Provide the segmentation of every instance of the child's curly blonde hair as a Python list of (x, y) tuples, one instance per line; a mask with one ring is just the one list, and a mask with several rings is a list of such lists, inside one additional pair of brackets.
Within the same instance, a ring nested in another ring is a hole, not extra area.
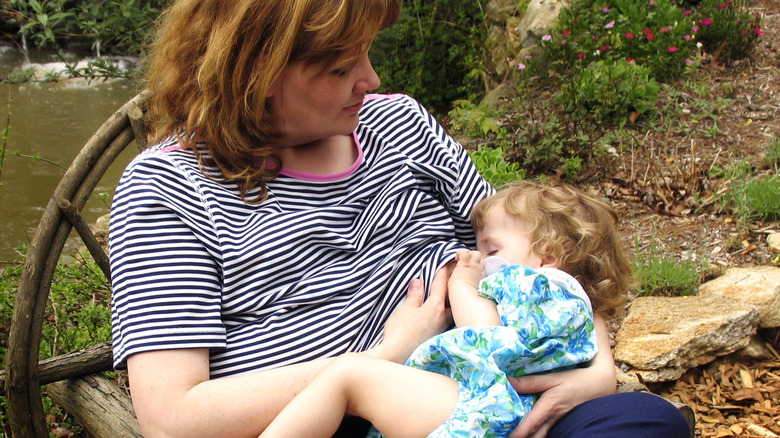
[(552, 255), (557, 258), (557, 267), (576, 278), (591, 299), (594, 311), (608, 317), (614, 317), (622, 311), (626, 301), (626, 292), (632, 285), (631, 268), (616, 229), (618, 218), (615, 212), (607, 203), (576, 188), (566, 185), (555, 185), (530, 181), (519, 181), (508, 186), (494, 195), (483, 200), (472, 211), (471, 220), (475, 231), (484, 228), (488, 211), (497, 206), (503, 208), (509, 216), (515, 218), (528, 228), (533, 251), (541, 256)]

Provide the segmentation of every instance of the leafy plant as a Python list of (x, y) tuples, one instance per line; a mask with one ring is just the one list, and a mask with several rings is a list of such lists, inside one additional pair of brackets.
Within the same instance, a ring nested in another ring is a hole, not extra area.
[(493, 147), (483, 146), (474, 151), (470, 152), (471, 158), (481, 175), (494, 187), (498, 188), (510, 182), (524, 179), (526, 174), (524, 170), (519, 169), (519, 164), (515, 162), (510, 162), (505, 159), (505, 150), (501, 147)]
[(627, 121), (630, 111), (642, 114), (654, 109), (658, 94), (659, 84), (649, 76), (650, 69), (639, 65), (634, 62), (606, 62), (601, 60), (592, 63), (577, 72), (568, 84), (563, 87), (556, 97), (558, 103), (563, 104), (565, 112), (576, 113), (580, 119), (592, 114), (597, 123), (615, 124), (622, 127)]
[(502, 131), (496, 118), (496, 111), (486, 106), (479, 107), (468, 100), (460, 99), (453, 102), (453, 109), (449, 112), (450, 122), (450, 128), (455, 132), (459, 132), (474, 138), (481, 138), (486, 136), (491, 133), (498, 134)]
[[(74, 260), (61, 260), (55, 270), (51, 291), (43, 324), (40, 360), (83, 348), (110, 340), (110, 300), (108, 282), (92, 259), (79, 258)], [(11, 264), (0, 270), (0, 324), (6, 327), (10, 325), (16, 294), (17, 287), (21, 277), (23, 264), (20, 262)], [(65, 424), (70, 431), (78, 432), (80, 427), (53, 405), (49, 397), (43, 396), (44, 409), (48, 422)], [(7, 398), (0, 394), (0, 424), (7, 425)], [(0, 345), (0, 364), (5, 364), (7, 352), (7, 338)], [(26, 255), (26, 246), (17, 249), (22, 255)]]

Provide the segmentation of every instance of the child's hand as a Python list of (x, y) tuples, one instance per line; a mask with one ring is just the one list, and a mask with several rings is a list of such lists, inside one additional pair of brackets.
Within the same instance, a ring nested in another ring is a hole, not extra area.
[(482, 254), (478, 251), (459, 250), (456, 256), (457, 263), (448, 282), (448, 294), (455, 323), (459, 327), (482, 325), (500, 325), (501, 321), (496, 307), (496, 303), (479, 295), (479, 283), (485, 274)]
[(453, 286), (462, 285), (467, 285), (472, 287), (476, 290), (481, 279), (485, 276), (484, 267), (484, 261), (482, 255), (479, 251), (459, 250), (456, 255), (457, 264), (455, 267), (449, 280), (449, 291), (453, 292)]

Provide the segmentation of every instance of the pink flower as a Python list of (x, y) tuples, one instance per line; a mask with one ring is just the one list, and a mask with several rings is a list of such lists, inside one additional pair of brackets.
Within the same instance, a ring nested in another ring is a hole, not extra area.
[(648, 40), (653, 41), (654, 39), (654, 35), (650, 28), (646, 28), (643, 32)]
[(761, 37), (763, 34), (761, 29), (759, 25), (755, 25), (754, 30), (755, 28), (755, 34), (759, 37)]
[(540, 38), (544, 41), (550, 41), (552, 38), (552, 36), (548, 34), (546, 35), (544, 35)]
[(603, 45), (605, 46), (602, 46), (600, 50), (603, 52), (607, 50), (611, 46), (607, 45)]
[(627, 63), (631, 63), (636, 61), (636, 59), (634, 58), (627, 58)]
[(672, 46), (668, 48), (668, 51), (674, 53), (672, 52), (677, 52), (678, 50), (678, 48), (674, 46)]
[(684, 38), (686, 40), (690, 40), (691, 38), (691, 36), (689, 35), (684, 35), (683, 39)]
[(605, 28), (610, 29), (614, 27), (615, 23), (615, 21), (613, 20), (605, 25)]
[(654, 6), (655, 4), (656, 3), (652, 0), (650, 0), (649, 3), (649, 5)]
[(713, 21), (712, 19), (708, 17), (703, 20), (699, 21), (699, 24), (706, 26), (712, 25)]
[(666, 27), (662, 27), (660, 30), (660, 32), (667, 32), (672, 30), (672, 27), (668, 26)]
[(632, 33), (626, 33), (625, 36), (626, 39), (632, 39), (634, 38), (634, 34)]
[(691, 65), (693, 65), (693, 61), (689, 58), (686, 58), (685, 60), (686, 64)]
[(605, 12), (609, 12), (612, 10), (609, 8), (605, 7), (601, 9), (603, 10), (601, 11)]
[(728, 8), (731, 4), (731, 2), (727, 2), (727, 3), (722, 4), (717, 7), (720, 9), (724, 9)]
[(583, 59), (587, 56), (583, 53), (578, 53), (577, 57), (580, 59)]
[(568, 36), (570, 35), (570, 31), (568, 30), (563, 30), (562, 33), (563, 36)]
[(685, 16), (691, 15), (692, 14), (692, 10), (686, 10), (684, 13)]
[(526, 68), (526, 65), (522, 63), (518, 63), (517, 68), (520, 70), (522, 70)]
[(526, 55), (525, 54), (524, 59), (528, 60), (532, 59), (532, 56), (530, 55)]
[(694, 25), (691, 30), (694, 32), (697, 32), (699, 29), (699, 27), (695, 25)]

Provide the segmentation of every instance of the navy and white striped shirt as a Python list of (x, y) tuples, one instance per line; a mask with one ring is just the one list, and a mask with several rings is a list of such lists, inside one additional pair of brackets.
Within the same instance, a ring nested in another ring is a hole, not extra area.
[(216, 378), (368, 349), (380, 342), (384, 323), (405, 295), (410, 280), (421, 277), (428, 288), (436, 270), (452, 259), (457, 248), (475, 245), (468, 217), (474, 204), (493, 190), (479, 175), (463, 148), (451, 139), (428, 112), (408, 96), (367, 96), (354, 136), (361, 156), (349, 171), (327, 177), (284, 172), (268, 184), (269, 199), (259, 205), (244, 204), (234, 183), (218, 182), (203, 174), (219, 175), (214, 167), (201, 169), (192, 151), (183, 150), (175, 140), (145, 150), (129, 165), (119, 183), (112, 208), (110, 248), (113, 289), (112, 308), (115, 368), (124, 368), (129, 354), (162, 349), (209, 348), (211, 376)]

